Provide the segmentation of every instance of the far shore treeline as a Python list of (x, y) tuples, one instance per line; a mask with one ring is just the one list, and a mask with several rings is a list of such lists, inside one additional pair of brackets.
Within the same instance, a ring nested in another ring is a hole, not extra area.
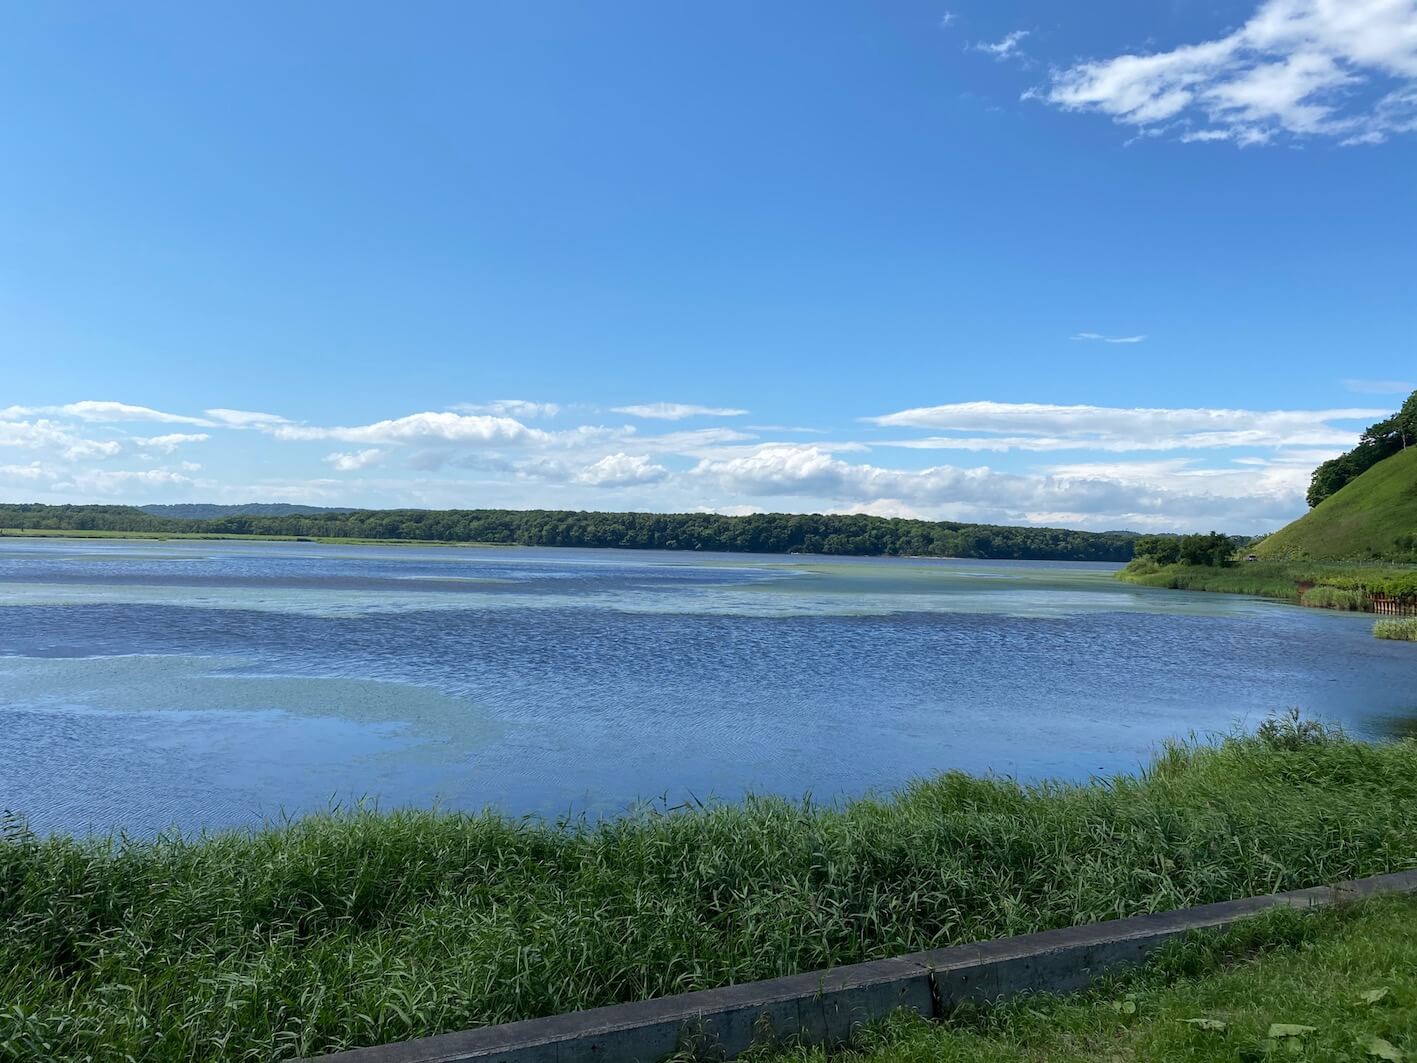
[(362, 510), (273, 515), (241, 513), (203, 520), (157, 516), (135, 507), (87, 505), (0, 504), (0, 529), (165, 534), (250, 535), (307, 538), (342, 538), (513, 545), (881, 556), (925, 556), (1006, 559), (1127, 562), (1132, 558), (1136, 532), (1090, 532), (1038, 527), (1015, 527), (885, 518), (862, 515), (778, 514), (747, 515), (624, 513), (541, 510)]

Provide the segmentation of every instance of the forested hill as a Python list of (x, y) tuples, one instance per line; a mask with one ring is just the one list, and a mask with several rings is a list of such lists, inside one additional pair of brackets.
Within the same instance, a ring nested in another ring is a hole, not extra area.
[(363, 510), (285, 515), (231, 515), (205, 521), (157, 516), (136, 507), (0, 505), (0, 529), (25, 529), (268, 535), (494, 543), (533, 546), (598, 547), (779, 553), (794, 552), (846, 555), (904, 555), (1009, 559), (1123, 561), (1132, 559), (1135, 532), (1096, 533), (1048, 528), (981, 525), (847, 515), (766, 514), (742, 516), (528, 510)]
[(232, 516), (278, 516), (341, 513), (352, 512), (348, 507), (323, 507), (281, 503), (250, 503), (246, 504), (157, 504), (138, 507), (141, 511), (153, 516), (176, 518), (186, 520), (209, 520)]

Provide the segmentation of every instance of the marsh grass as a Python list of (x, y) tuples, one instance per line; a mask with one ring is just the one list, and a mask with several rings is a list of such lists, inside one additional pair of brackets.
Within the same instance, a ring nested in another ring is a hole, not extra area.
[(1409, 641), (1417, 642), (1417, 618), (1384, 618), (1376, 621), (1373, 630), (1374, 636), (1383, 639)]
[(1332, 609), (1346, 611), (1369, 611), (1373, 605), (1368, 593), (1360, 589), (1349, 589), (1323, 585), (1318, 585), (1305, 590), (1300, 597), (1300, 604), (1307, 607)]
[[(1417, 899), (1391, 898), (1306, 912), (1283, 908), (1246, 921), (1224, 932), (1197, 933), (1164, 949), (1145, 969), (1129, 977), (1104, 980), (1088, 993), (1066, 998), (1028, 997), (990, 1008), (965, 1009), (937, 1024), (903, 1012), (861, 1033), (853, 1049), (829, 1054), (819, 1049), (759, 1050), (749, 1057), (756, 1063), (995, 1063), (1008, 1060), (1059, 1063), (1113, 1063), (1118, 1059), (1175, 1060), (1211, 1063), (1272, 1059), (1372, 1060), (1409, 1058), (1417, 1043)], [(1288, 1025), (1290, 1036), (1270, 1036), (1275, 1023)]]
[(1173, 564), (1162, 566), (1145, 559), (1132, 562), (1118, 573), (1119, 580), (1159, 588), (1231, 593), (1296, 601), (1324, 608), (1368, 608), (1370, 594), (1380, 594), (1401, 600), (1417, 600), (1417, 570), (1410, 565), (1365, 563), (1273, 561), (1244, 562), (1224, 567)]
[(912, 785), (896, 796), (827, 807), (764, 797), (731, 806), (652, 811), (602, 823), (511, 820), (499, 816), (359, 811), (316, 816), (260, 833), (101, 842), (37, 837), (11, 821), (0, 845), (0, 1058), (63, 1060), (278, 1059), (784, 974), (956, 943), (1296, 887), (1417, 865), (1417, 743), (1363, 744), (1280, 720), (1263, 736), (1165, 747), (1142, 774), (1077, 785), (946, 775)]

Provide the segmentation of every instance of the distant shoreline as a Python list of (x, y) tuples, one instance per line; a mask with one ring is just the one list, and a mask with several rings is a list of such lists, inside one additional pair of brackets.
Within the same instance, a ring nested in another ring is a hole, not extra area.
[(826, 554), (801, 551), (773, 552), (678, 549), (658, 547), (598, 546), (554, 546), (496, 542), (359, 538), (355, 537), (275, 535), (199, 532), (130, 532), (124, 531), (0, 528), (0, 540), (7, 538), (88, 540), (99, 539), (166, 541), (232, 541), (312, 544), (459, 548), (534, 549), (556, 550), (567, 549), (649, 551), (690, 554), (714, 553), (745, 554), (751, 556), (824, 558), (828, 557), (857, 558), (879, 557), (905, 561), (1011, 561), (1056, 564), (1123, 565), (1118, 561), (1079, 559), (1024, 558), (986, 558), (921, 554), (889, 555)]
[(200, 532), (128, 531), (0, 528), (0, 538), (87, 539), (125, 539), (144, 540), (293, 542), (332, 545), (373, 545), (506, 548), (519, 545), (508, 543), (465, 541), (390, 539), (326, 536), (312, 536)]
[(134, 506), (0, 504), (0, 534), (124, 538), (219, 538), (308, 542), (508, 545), (827, 556), (869, 556), (1121, 562), (1132, 560), (1137, 533), (1122, 531), (1097, 532), (1033, 526), (988, 525), (852, 514), (757, 513), (744, 515), (558, 510), (368, 510), (274, 515), (233, 513), (209, 519), (172, 518), (154, 515)]

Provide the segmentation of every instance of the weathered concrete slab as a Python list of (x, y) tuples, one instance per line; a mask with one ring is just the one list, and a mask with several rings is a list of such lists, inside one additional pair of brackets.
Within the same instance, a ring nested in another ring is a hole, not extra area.
[(454, 1063), (471, 1059), (491, 1063), (575, 1063), (611, 1060), (633, 1063), (652, 1063), (692, 1044), (707, 1056), (732, 1057), (758, 1041), (807, 1035), (815, 1042), (845, 1040), (858, 1025), (905, 1006), (928, 1016), (933, 1013), (929, 971), (913, 961), (890, 959), (833, 969), (512, 1023), (320, 1057), (323, 1063)]
[(755, 1043), (795, 1037), (818, 1044), (845, 1041), (858, 1027), (903, 1007), (938, 1018), (964, 1001), (994, 1001), (1029, 992), (1065, 993), (1083, 989), (1100, 975), (1137, 964), (1158, 947), (1185, 933), (1226, 925), (1275, 906), (1312, 907), (1392, 893), (1417, 893), (1416, 870), (1348, 882), (941, 949), (810, 973), (488, 1027), (319, 1057), (324, 1063), (652, 1063), (685, 1048), (706, 1059), (731, 1059)]

